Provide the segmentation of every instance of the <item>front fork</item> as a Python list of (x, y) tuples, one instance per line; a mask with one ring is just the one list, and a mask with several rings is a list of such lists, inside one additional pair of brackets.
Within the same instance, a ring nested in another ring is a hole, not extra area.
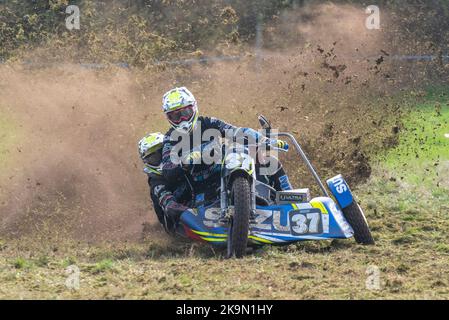
[[(227, 186), (228, 184), (225, 177), (221, 177), (220, 193), (220, 197), (221, 219), (224, 222), (228, 222), (233, 213), (229, 205), (228, 196), (228, 191)], [(256, 176), (254, 171), (251, 176), (252, 179), (250, 180), (251, 188), (250, 194), (251, 202), (251, 208), (250, 219), (253, 220), (256, 215), (256, 185), (255, 180), (256, 182)]]
[(252, 177), (251, 182), (250, 180), (251, 186), (251, 195), (250, 193), (251, 201), (251, 206), (250, 221), (254, 220), (256, 216), (256, 175), (255, 170), (253, 170)]
[(228, 212), (228, 197), (226, 185), (225, 177), (222, 176), (221, 178), (220, 193), (220, 205), (222, 218), (226, 217), (228, 215), (227, 210)]

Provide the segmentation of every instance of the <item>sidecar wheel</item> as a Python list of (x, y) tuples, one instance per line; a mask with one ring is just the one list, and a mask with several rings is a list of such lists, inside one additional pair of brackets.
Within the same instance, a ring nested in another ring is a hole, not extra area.
[(352, 227), (354, 231), (354, 237), (356, 242), (360, 244), (368, 245), (372, 245), (375, 243), (370, 230), (366, 219), (362, 210), (355, 200), (351, 205), (343, 209), (343, 213), (345, 217), (348, 222)]
[(243, 257), (247, 249), (249, 229), (249, 221), (251, 208), (250, 189), (249, 181), (244, 177), (236, 177), (233, 182), (232, 193), (234, 208), (234, 212), (230, 226), (228, 237), (228, 258), (234, 257), (239, 258)]

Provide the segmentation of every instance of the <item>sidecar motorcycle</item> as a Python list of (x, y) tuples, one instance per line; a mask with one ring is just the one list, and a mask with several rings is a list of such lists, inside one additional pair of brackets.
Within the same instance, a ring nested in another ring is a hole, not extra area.
[[(276, 137), (289, 139), (300, 157), (314, 178), (322, 194), (311, 198), (309, 187), (285, 191), (278, 191), (256, 179), (255, 168), (255, 161), (245, 150), (246, 146), (235, 147), (223, 154), (223, 160), (220, 166), (220, 188), (214, 201), (206, 201), (203, 193), (195, 194), (194, 209), (182, 213), (176, 233), (192, 239), (226, 247), (228, 257), (242, 257), (249, 246), (272, 245), (286, 245), (303, 240), (346, 239), (353, 237), (357, 243), (369, 245), (374, 243), (367, 221), (361, 208), (357, 203), (346, 181), (341, 174), (327, 180), (326, 188), (295, 137), (289, 133), (278, 133), (274, 136), (270, 134), (270, 138)], [(264, 116), (259, 116), (259, 121), (263, 129), (270, 133), (272, 126)]]

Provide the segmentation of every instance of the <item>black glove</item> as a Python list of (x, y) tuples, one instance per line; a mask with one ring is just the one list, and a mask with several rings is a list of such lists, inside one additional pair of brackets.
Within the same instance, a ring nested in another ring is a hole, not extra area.
[(173, 200), (170, 200), (164, 207), (165, 214), (173, 221), (178, 224), (181, 214), (184, 212), (189, 209), (189, 208), (181, 204), (180, 204)]

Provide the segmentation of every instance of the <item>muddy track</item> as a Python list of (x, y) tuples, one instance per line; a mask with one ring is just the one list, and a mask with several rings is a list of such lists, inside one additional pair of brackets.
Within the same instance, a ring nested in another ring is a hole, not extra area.
[[(174, 71), (171, 79), (162, 79), (162, 74), (149, 77), (122, 70), (95, 71), (67, 68), (60, 69), (28, 70), (1, 68), (0, 77), (2, 91), (0, 103), (17, 123), (21, 138), (9, 151), (14, 160), (10, 174), (0, 183), (4, 197), (1, 209), (3, 230), (14, 237), (39, 231), (67, 235), (94, 241), (98, 239), (139, 239), (143, 223), (150, 222), (148, 192), (145, 179), (136, 150), (136, 143), (146, 132), (165, 131), (168, 127), (159, 106), (160, 95), (174, 83), (188, 85), (198, 97), (202, 113), (219, 117), (237, 125), (257, 127), (257, 113), (266, 114), (280, 130), (289, 130), (294, 132), (324, 177), (329, 177), (332, 172), (342, 171), (352, 183), (362, 181), (370, 175), (368, 158), (363, 152), (363, 145), (370, 142), (371, 126), (365, 126), (365, 132), (360, 132), (360, 115), (366, 115), (367, 110), (362, 110), (346, 101), (343, 107), (334, 105), (340, 99), (336, 96), (329, 101), (311, 96), (314, 80), (307, 80), (308, 94), (293, 88), (301, 85), (305, 79), (297, 80), (298, 72), (284, 73), (286, 69), (295, 70), (299, 65), (280, 66), (275, 75), (266, 71), (262, 73), (251, 71), (251, 64), (238, 63), (190, 70), (193, 79), (177, 81), (180, 71)], [(309, 182), (297, 165), (292, 153), (284, 161), (293, 181), (305, 185)], [(231, 80), (236, 70), (243, 72), (238, 80)]]

